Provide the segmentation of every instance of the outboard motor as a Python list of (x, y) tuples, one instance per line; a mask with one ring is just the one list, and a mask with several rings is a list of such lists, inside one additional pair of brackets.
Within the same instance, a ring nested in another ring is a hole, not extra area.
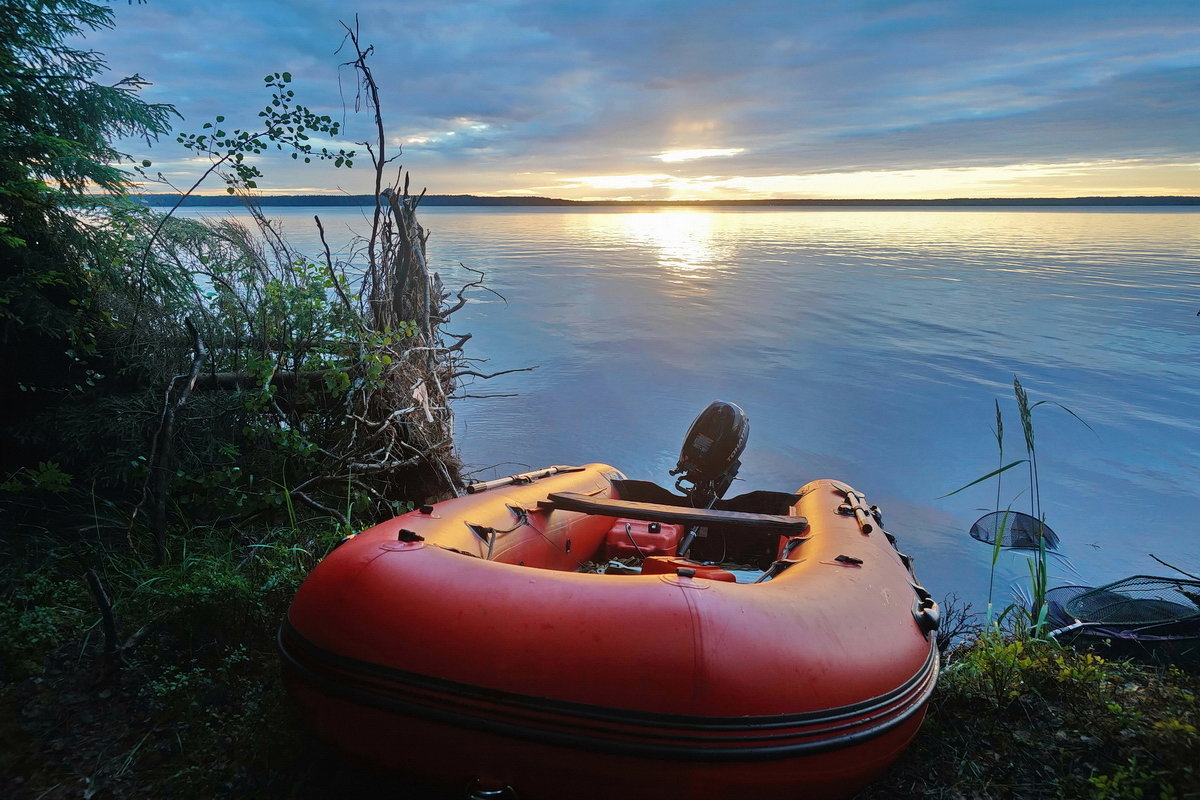
[(696, 418), (687, 432), (677, 465), (669, 474), (679, 476), (674, 485), (690, 499), (693, 507), (708, 508), (728, 490), (740, 467), (740, 457), (746, 445), (749, 432), (749, 423), (745, 412), (735, 404), (715, 400)]

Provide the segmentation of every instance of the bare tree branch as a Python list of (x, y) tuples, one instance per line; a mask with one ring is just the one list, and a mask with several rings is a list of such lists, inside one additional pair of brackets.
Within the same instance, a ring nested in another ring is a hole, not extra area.
[(325, 231), (318, 215), (314, 215), (314, 220), (318, 228), (320, 239), (324, 249), (327, 270), (334, 288), (347, 311), (353, 316), (354, 309), (344, 291), (338, 276), (335, 270), (331, 253), (330, 247), (327, 241)]
[(111, 668), (118, 665), (122, 648), (118, 643), (118, 634), (117, 625), (112, 603), (107, 594), (99, 577), (93, 569), (89, 567), (85, 571), (85, 580), (101, 614), (105, 646), (105, 658), (107, 665)]
[(484, 379), (490, 379), (502, 375), (520, 372), (524, 372), (536, 370), (539, 367), (535, 366), (504, 370), (488, 374), (478, 372), (471, 370), (463, 370), (453, 373), (452, 377), (457, 378), (465, 376), (472, 376)]
[[(192, 320), (188, 318), (185, 323), (193, 339), (194, 355), (190, 372), (186, 375), (176, 375), (170, 382), (164, 395), (163, 410), (159, 427), (155, 434), (149, 466), (149, 471), (143, 485), (141, 497), (135, 507), (131, 516), (129, 533), (130, 537), (139, 510), (147, 498), (152, 495), (154, 502), (151, 524), (157, 562), (161, 564), (166, 562), (168, 555), (166, 544), (166, 519), (167, 485), (170, 472), (170, 460), (173, 453), (173, 440), (176, 415), (186, 402), (196, 382), (207, 353)], [(170, 399), (176, 383), (186, 377), (186, 384), (172, 405)]]

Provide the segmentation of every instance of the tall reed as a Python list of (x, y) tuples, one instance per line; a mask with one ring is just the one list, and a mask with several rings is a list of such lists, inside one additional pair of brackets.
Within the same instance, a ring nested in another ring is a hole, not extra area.
[[(998, 400), (995, 401), (996, 426), (993, 432), (999, 455), (999, 467), (944, 496), (948, 497), (992, 478), (996, 478), (995, 514), (1001, 514), (1001, 485), (1003, 472), (1025, 464), (1028, 477), (1029, 514), (1035, 521), (1037, 546), (1032, 557), (1028, 559), (1029, 593), (1024, 611), (1027, 621), (1035, 636), (1040, 636), (1045, 630), (1048, 614), (1046, 595), (1048, 588), (1048, 568), (1047, 527), (1041, 501), (1033, 412), (1038, 406), (1049, 403), (1067, 412), (1091, 430), (1091, 426), (1067, 407), (1047, 399), (1030, 404), (1027, 392), (1018, 379), (1014, 377), (1013, 389), (1024, 439), (1026, 457), (1004, 464), (1004, 435), (1003, 414)], [(993, 597), (995, 572), (1001, 550), (1007, 547), (1005, 543), (1009, 525), (1009, 514), (1014, 513), (1010, 503), (1003, 513), (993, 544), (989, 580), (987, 619), (989, 625), (993, 623)], [(1015, 604), (1006, 608), (996, 620), (996, 625), (1014, 608)]]

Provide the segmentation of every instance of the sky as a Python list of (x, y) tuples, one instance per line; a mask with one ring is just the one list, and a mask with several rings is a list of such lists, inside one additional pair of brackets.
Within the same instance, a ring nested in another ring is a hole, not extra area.
[[(356, 84), (340, 21), (357, 22), (378, 84), (390, 151), (430, 193), (616, 200), (822, 198), (1053, 197), (1133, 195), (1200, 195), (1200, 3), (1195, 0), (841, 0), (587, 0), (202, 0), (150, 0), (145, 4), (114, 3), (116, 28), (88, 35), (83, 44), (105, 54), (114, 78), (136, 73), (153, 82), (141, 96), (174, 105), (182, 115), (175, 131), (202, 132), (202, 125), (223, 114), (225, 129), (257, 130), (257, 114), (270, 99), (262, 77), (288, 70), (299, 102), (346, 123), (340, 141), (316, 143), (366, 152), (354, 143), (373, 138), (370, 114), (355, 113)], [(370, 193), (374, 175), (365, 157), (347, 170), (280, 157), (262, 159), (264, 193)], [(122, 145), (179, 187), (189, 186), (209, 164), (177, 146), (172, 136), (149, 147), (135, 140)], [(224, 193), (224, 184), (210, 179), (199, 192)]]

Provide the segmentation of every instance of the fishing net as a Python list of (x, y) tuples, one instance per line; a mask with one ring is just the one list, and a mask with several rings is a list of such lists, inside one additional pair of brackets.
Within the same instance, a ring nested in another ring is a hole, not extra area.
[(1061, 610), (1065, 608), (1066, 604), (1073, 600), (1085, 592), (1092, 591), (1094, 587), (1079, 585), (1065, 585), (1049, 589), (1046, 593), (1046, 602), (1050, 606), (1052, 613), (1056, 610)]
[(1056, 550), (1060, 539), (1047, 524), (1028, 514), (1008, 510), (989, 513), (978, 519), (972, 526), (969, 532), (970, 537), (989, 544), (995, 544), (998, 538), (1002, 547), (1035, 550), (1039, 549), (1039, 538), (1043, 539), (1047, 550)]
[(1126, 626), (1166, 623), (1197, 617), (1200, 613), (1200, 581), (1152, 576), (1134, 576), (1080, 593), (1064, 601), (1063, 606), (1068, 614), (1080, 621)]

